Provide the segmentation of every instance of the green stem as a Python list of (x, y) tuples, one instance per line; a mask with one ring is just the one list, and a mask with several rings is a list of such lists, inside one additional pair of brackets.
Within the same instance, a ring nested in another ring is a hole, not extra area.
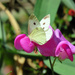
[(50, 66), (51, 66), (52, 75), (54, 75), (53, 66), (51, 62), (51, 58), (49, 57)]
[(54, 66), (56, 60), (56, 56), (53, 62), (52, 66)]
[(13, 72), (11, 71), (6, 75), (8, 75)]

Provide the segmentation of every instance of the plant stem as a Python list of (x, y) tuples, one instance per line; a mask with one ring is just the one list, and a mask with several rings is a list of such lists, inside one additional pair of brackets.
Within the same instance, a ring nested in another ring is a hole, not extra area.
[(52, 66), (54, 66), (56, 60), (56, 56), (53, 62)]
[(51, 62), (51, 58), (49, 57), (50, 66), (51, 66), (52, 75), (54, 75), (53, 66)]

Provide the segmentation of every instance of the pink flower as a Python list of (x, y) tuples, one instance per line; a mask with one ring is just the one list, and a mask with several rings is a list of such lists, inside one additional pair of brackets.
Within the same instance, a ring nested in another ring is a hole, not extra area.
[(25, 34), (21, 34), (17, 36), (14, 41), (14, 45), (16, 49), (21, 50), (22, 50), (22, 49), (28, 53), (30, 53), (34, 50), (35, 46), (33, 42), (30, 41), (29, 36), (28, 38)]
[(59, 57), (60, 60), (63, 60), (67, 58), (71, 60), (72, 62), (73, 60), (73, 54), (75, 54), (75, 46), (71, 44), (68, 40), (66, 40), (58, 28), (57, 30), (56, 28), (55, 33), (56, 36), (59, 40), (59, 42), (56, 48), (55, 52), (55, 56)]
[(72, 62), (73, 60), (73, 54), (75, 54), (75, 46), (70, 43), (70, 42), (66, 40), (62, 34), (59, 29), (57, 29), (54, 31), (51, 26), (48, 28), (52, 29), (53, 32), (51, 37), (49, 41), (48, 40), (45, 44), (41, 45), (38, 45), (40, 44), (33, 42), (35, 41), (30, 41), (29, 36), (28, 38), (25, 34), (21, 34), (16, 37), (14, 43), (16, 49), (22, 50), (22, 49), (28, 53), (30, 53), (34, 50), (35, 46), (36, 46), (41, 54), (45, 56), (52, 56), (57, 57), (61, 60), (67, 59), (66, 58), (71, 60)]
[(72, 62), (73, 60), (73, 55), (75, 52), (75, 46), (73, 46), (70, 42), (66, 40), (62, 34), (59, 29), (56, 29), (55, 31), (51, 28), (53, 27), (49, 27), (53, 30), (53, 34), (51, 38), (48, 42), (43, 45), (38, 45), (37, 43), (37, 47), (40, 53), (45, 56), (52, 56), (59, 57), (60, 61), (61, 60), (67, 59), (66, 58), (71, 60)]

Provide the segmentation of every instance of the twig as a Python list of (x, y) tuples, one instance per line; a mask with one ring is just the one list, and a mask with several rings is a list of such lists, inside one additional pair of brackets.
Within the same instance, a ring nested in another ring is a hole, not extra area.
[(21, 30), (18, 23), (17, 22), (9, 10), (0, 2), (0, 8), (5, 11), (6, 15), (7, 14), (9, 18), (9, 20), (15, 31), (16, 35), (17, 35), (21, 34)]

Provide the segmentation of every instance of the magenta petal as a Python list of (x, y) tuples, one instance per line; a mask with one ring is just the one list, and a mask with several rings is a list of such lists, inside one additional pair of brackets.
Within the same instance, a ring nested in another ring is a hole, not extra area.
[(25, 36), (27, 37), (22, 38), (20, 41), (20, 43), (24, 51), (28, 52), (26, 53), (30, 53), (34, 50), (35, 46), (34, 43), (31, 42), (29, 38), (30, 37)]
[(62, 34), (60, 30), (58, 29), (56, 29), (55, 32), (56, 37), (61, 41), (67, 41), (68, 44), (71, 49), (72, 53), (75, 54), (75, 46), (73, 45), (67, 40), (65, 38)]
[(63, 35), (62, 34), (60, 30), (58, 29), (56, 29), (55, 32), (56, 37), (60, 39), (62, 41), (67, 41)]
[(56, 48), (55, 54), (56, 56), (61, 58), (61, 60), (65, 60), (63, 59), (68, 58), (72, 61), (73, 61), (73, 57), (72, 52), (67, 42), (68, 41), (64, 41), (60, 42)]
[(14, 41), (14, 45), (16, 49), (21, 50), (23, 49), (20, 44), (20, 40), (26, 36), (25, 34), (21, 34), (17, 36)]
[(72, 53), (75, 54), (75, 46), (73, 45), (68, 41), (68, 44), (71, 49)]
[(54, 32), (51, 38), (48, 42), (43, 45), (37, 45), (37, 47), (40, 53), (44, 56), (55, 56), (55, 50), (58, 43), (58, 39), (56, 38)]
[(75, 54), (75, 46), (71, 44), (69, 44), (70, 47), (73, 54)]

